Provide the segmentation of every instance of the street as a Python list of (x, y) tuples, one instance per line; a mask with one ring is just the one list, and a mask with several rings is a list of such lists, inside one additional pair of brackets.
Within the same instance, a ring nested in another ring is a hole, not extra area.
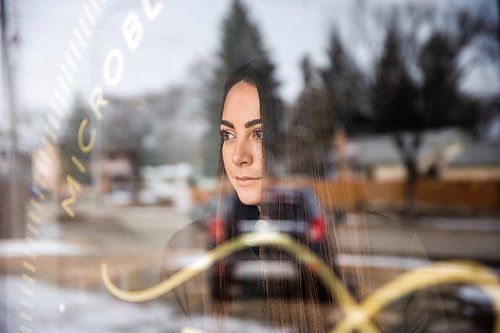
[[(81, 206), (79, 210), (86, 212), (74, 220), (56, 223), (57, 210), (47, 207), (39, 238), (34, 247), (38, 254), (36, 277), (33, 289), (33, 330), (47, 332), (178, 332), (183, 328), (197, 329), (205, 331), (250, 332), (306, 332), (329, 331), (337, 325), (344, 315), (338, 304), (319, 304), (298, 298), (273, 298), (265, 300), (258, 297), (235, 298), (229, 303), (213, 303), (210, 297), (206, 272), (185, 284), (190, 304), (190, 317), (186, 319), (172, 292), (157, 299), (141, 303), (129, 303), (113, 298), (103, 286), (100, 274), (100, 263), (104, 261), (109, 264), (112, 279), (120, 288), (128, 290), (141, 290), (159, 283), (161, 265), (169, 275), (181, 270), (205, 254), (206, 247), (193, 247), (172, 256), (164, 256), (163, 248), (173, 233), (189, 223), (189, 215), (170, 208), (126, 207), (100, 207)], [(338, 253), (336, 260), (351, 293), (361, 301), (382, 285), (404, 272), (431, 263), (433, 259), (448, 259), (465, 258), (490, 262), (495, 259), (494, 248), (500, 244), (500, 230), (496, 229), (491, 219), (476, 220), (473, 228), (468, 220), (458, 221), (451, 233), (449, 227), (453, 220), (412, 223), (359, 215), (351, 215), (346, 222), (335, 227), (331, 237), (335, 237)], [(23, 300), (21, 275), (22, 269), (21, 262), (25, 254), (12, 241), (1, 245), (6, 249), (2, 268), (6, 294), (1, 297), (7, 310), (5, 320), (10, 331), (18, 325), (19, 300)], [(477, 329), (472, 324), (448, 313), (448, 319), (436, 319), (427, 332), (470, 332)], [(401, 308), (406, 304), (397, 302), (375, 316), (375, 322), (389, 332), (401, 322)], [(446, 296), (448, 292), (443, 292), (439, 298), (428, 298), (423, 302), (416, 302), (417, 306), (443, 310), (447, 306), (456, 306)], [(194, 237), (206, 238), (206, 230), (196, 225)]]

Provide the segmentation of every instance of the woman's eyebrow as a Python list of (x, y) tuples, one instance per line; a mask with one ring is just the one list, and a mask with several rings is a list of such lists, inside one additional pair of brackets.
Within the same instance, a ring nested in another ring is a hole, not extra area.
[(234, 124), (233, 124), (230, 122), (226, 120), (221, 120), (221, 124), (229, 127), (233, 129), (235, 128)]
[[(252, 120), (251, 120), (246, 123), (245, 123), (244, 127), (247, 128), (254, 126), (263, 122), (262, 119), (254, 119)], [(221, 124), (229, 127), (233, 129), (235, 128), (234, 124), (226, 120), (221, 120)]]
[(262, 119), (255, 119), (250, 121), (249, 121), (244, 125), (246, 129), (247, 128), (248, 128), (256, 125), (262, 123)]

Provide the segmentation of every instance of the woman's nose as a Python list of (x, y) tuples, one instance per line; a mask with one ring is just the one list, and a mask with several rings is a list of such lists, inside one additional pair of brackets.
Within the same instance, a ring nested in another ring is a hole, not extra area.
[(248, 140), (238, 140), (232, 155), (232, 161), (237, 165), (251, 164), (253, 161), (252, 151), (249, 143)]

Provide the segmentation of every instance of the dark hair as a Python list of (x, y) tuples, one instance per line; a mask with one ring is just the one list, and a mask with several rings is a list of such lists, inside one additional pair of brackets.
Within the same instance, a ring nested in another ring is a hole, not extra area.
[[(221, 109), (221, 119), (223, 114), (224, 103), (229, 92), (233, 86), (240, 82), (246, 82), (256, 87), (258, 93), (260, 106), (260, 116), (263, 122), (264, 134), (263, 144), (264, 168), (264, 172), (268, 175), (274, 173), (274, 167), (278, 152), (277, 150), (279, 134), (280, 107), (281, 103), (275, 94), (277, 84), (272, 77), (273, 67), (267, 60), (253, 60), (240, 67), (229, 76), (225, 83)], [(222, 156), (222, 147), (223, 141), (221, 138), (219, 149), (219, 164), (218, 173), (220, 176), (225, 174)]]

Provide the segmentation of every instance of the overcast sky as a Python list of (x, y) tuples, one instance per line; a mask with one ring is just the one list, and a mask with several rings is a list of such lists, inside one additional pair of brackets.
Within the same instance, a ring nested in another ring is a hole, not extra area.
[[(210, 61), (219, 44), (221, 20), (228, 11), (230, 0), (164, 0), (165, 8), (154, 23), (145, 22), (144, 40), (135, 53), (125, 52), (125, 74), (115, 92), (137, 94), (148, 91), (158, 91), (170, 85), (187, 80), (188, 68), (197, 61)], [(316, 64), (324, 63), (328, 34), (332, 25), (340, 26), (344, 35), (357, 35), (360, 31), (352, 31), (352, 18), (359, 14), (358, 1), (304, 0), (253, 0), (245, 1), (250, 9), (250, 15), (259, 25), (265, 41), (277, 66), (278, 75), (282, 83), (282, 92), (285, 99), (290, 100), (299, 92), (301, 83), (299, 65), (301, 57), (308, 53)], [(82, 5), (86, 1), (34, 0), (13, 3), (13, 21), (21, 37), (19, 47), (15, 50), (17, 87), (22, 89), (22, 105), (30, 109), (44, 109), (55, 85), (55, 77), (61, 64), (78, 17), (82, 12)], [(135, 11), (145, 20), (139, 0), (108, 0), (79, 67), (76, 89), (85, 91), (95, 84), (100, 83), (100, 76), (104, 55), (115, 46), (126, 51), (120, 32), (121, 22), (128, 13)], [(373, 45), (353, 45), (360, 61), (370, 59)], [(485, 88), (492, 87), (490, 79)], [(495, 84), (498, 88), (498, 77)]]
[[(124, 76), (116, 87), (104, 89), (106, 94), (139, 95), (145, 93), (160, 92), (169, 87), (181, 84), (190, 87), (190, 80), (196, 80), (198, 72), (189, 69), (196, 63), (210, 63), (219, 45), (222, 18), (228, 13), (231, 0), (163, 0), (165, 7), (155, 22), (147, 22), (139, 0), (93, 0), (99, 2), (106, 2), (79, 65), (79, 70), (71, 90), (71, 95), (79, 94), (86, 99), (91, 87), (102, 84), (102, 68), (105, 56), (113, 47), (124, 50), (125, 60)], [(250, 11), (251, 18), (256, 21), (262, 33), (264, 41), (277, 68), (277, 75), (281, 82), (282, 97), (291, 102), (300, 90), (302, 82), (299, 64), (304, 55), (308, 54), (316, 65), (324, 65), (328, 36), (332, 26), (338, 27), (362, 66), (368, 67), (384, 36), (376, 30), (377, 22), (359, 24), (363, 19), (360, 1), (304, 0), (244, 0)], [(10, 23), (19, 34), (19, 44), (10, 50), (14, 60), (13, 70), (19, 109), (22, 113), (33, 112), (43, 114), (49, 110), (57, 77), (79, 16), (83, 15), (82, 6), (92, 1), (33, 0), (15, 1), (10, 0)], [(121, 35), (120, 28), (122, 21), (131, 12), (137, 12), (145, 28), (143, 41), (135, 52), (128, 51)], [(467, 83), (470, 89), (481, 92), (498, 92), (500, 85), (499, 74), (490, 67), (473, 71)], [(467, 3), (472, 6), (471, 2), (451, 0), (438, 2), (442, 9), (449, 10), (449, 3)], [(402, 0), (381, 0), (376, 4), (407, 3)], [(497, 10), (495, 1), (491, 1), (491, 6)], [(365, 1), (372, 6), (374, 1)]]
[[(125, 52), (125, 75), (113, 92), (137, 94), (148, 91), (159, 91), (167, 86), (188, 80), (188, 68), (197, 62), (211, 60), (219, 44), (221, 20), (228, 11), (230, 0), (165, 0), (166, 6), (156, 21), (152, 23), (146, 22), (143, 42), (135, 52)], [(40, 1), (30, 0), (14, 4), (15, 15), (13, 20), (19, 31), (21, 42), (16, 51), (16, 85), (22, 93), (21, 104), (30, 109), (44, 109), (55, 85), (55, 77), (62, 62), (78, 16), (81, 12), (81, 1)], [(307, 52), (318, 62), (324, 61), (324, 50), (331, 20), (324, 13), (329, 1), (312, 2), (303, 0), (297, 1), (289, 0), (263, 1), (248, 1), (252, 17), (258, 23), (273, 60), (277, 65), (278, 75), (282, 83), (282, 93), (288, 100), (295, 95), (300, 87), (299, 60)], [(120, 31), (121, 22), (129, 12), (136, 11), (145, 22), (139, 0), (108, 1), (79, 67), (76, 89), (85, 91), (95, 84), (99, 84), (104, 56), (111, 48), (116, 47), (126, 50)], [(333, 17), (348, 9), (337, 5)]]

